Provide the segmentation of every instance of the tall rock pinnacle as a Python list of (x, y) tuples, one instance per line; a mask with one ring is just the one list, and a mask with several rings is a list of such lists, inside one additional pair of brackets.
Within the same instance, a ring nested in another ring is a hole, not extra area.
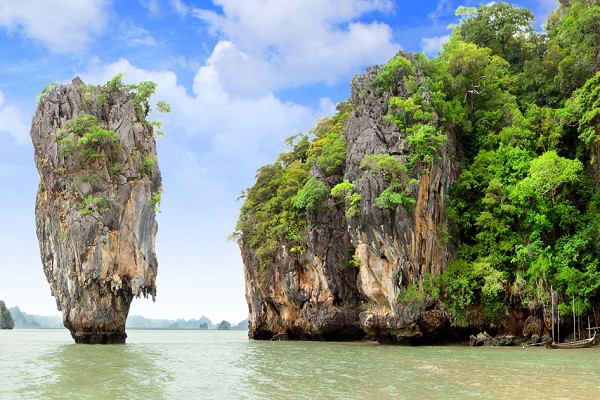
[(51, 85), (40, 95), (38, 108), (32, 122), (31, 135), (35, 152), (35, 161), (40, 177), (36, 206), (36, 224), (43, 268), (64, 323), (77, 343), (125, 343), (125, 323), (132, 299), (141, 295), (154, 298), (156, 294), (157, 261), (155, 252), (156, 208), (162, 190), (153, 127), (144, 120), (149, 111), (148, 98), (156, 86), (149, 81), (136, 86), (124, 86), (118, 76), (103, 87), (86, 85), (77, 77), (68, 85)]

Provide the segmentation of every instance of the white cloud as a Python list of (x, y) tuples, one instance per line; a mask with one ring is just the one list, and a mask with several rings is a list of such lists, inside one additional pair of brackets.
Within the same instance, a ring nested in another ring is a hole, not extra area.
[(432, 19), (432, 20), (436, 21), (441, 17), (445, 15), (453, 15), (452, 10), (452, 5), (450, 1), (451, 0), (438, 0), (437, 4), (436, 9), (428, 14), (428, 18)]
[(160, 15), (160, 8), (157, 0), (139, 0), (140, 4), (145, 8), (148, 10), (151, 15), (156, 16)]
[(174, 9), (179, 16), (184, 17), (186, 16), (189, 10), (189, 8), (180, 0), (171, 0), (171, 4)]
[(28, 120), (23, 116), (23, 112), (16, 106), (11, 104), (7, 104), (4, 97), (4, 95), (0, 90), (0, 121), (2, 121), (0, 125), (0, 134), (9, 134), (19, 144), (23, 144), (27, 142), (29, 137), (29, 127), (26, 121)]
[(442, 46), (448, 42), (450, 38), (450, 35), (441, 35), (443, 36), (428, 37), (422, 38), (421, 43), (421, 51), (429, 56), (435, 56), (442, 48)]
[(364, 14), (377, 11), (384, 12), (393, 10), (393, 2), (384, 0), (356, 0), (343, 2), (332, 0), (220, 0), (223, 14), (196, 8), (190, 13), (206, 23), (214, 34), (219, 34), (224, 38), (220, 45), (215, 48), (210, 61), (224, 89), (233, 94), (255, 96), (279, 89), (316, 83), (335, 84), (345, 79), (365, 66), (386, 62), (401, 48), (393, 40), (392, 29), (384, 23), (358, 21)]
[(156, 45), (156, 41), (149, 31), (145, 29), (135, 25), (130, 22), (125, 22), (121, 24), (122, 38), (129, 46), (147, 45), (151, 46)]
[(55, 0), (51, 1), (29, 0), (21, 0), (17, 1), (0, 1), (0, 26), (12, 31), (17, 31), (32, 39), (40, 41), (52, 51), (60, 53), (76, 53), (84, 49), (95, 35), (101, 32), (107, 21), (107, 10), (110, 0), (91, 0), (87, 1), (73, 0)]

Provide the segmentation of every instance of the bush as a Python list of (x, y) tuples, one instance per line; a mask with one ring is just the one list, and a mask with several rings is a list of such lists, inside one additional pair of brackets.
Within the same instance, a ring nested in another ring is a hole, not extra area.
[(375, 79), (375, 81), (378, 86), (380, 92), (393, 90), (395, 84), (403, 77), (415, 73), (415, 69), (411, 62), (402, 55), (399, 54), (392, 58), (383, 68), (378, 74)]
[(343, 182), (336, 185), (332, 188), (331, 193), (332, 197), (339, 200), (343, 201), (345, 203), (346, 213), (346, 218), (351, 218), (360, 215), (361, 209), (361, 195), (355, 191), (355, 185), (345, 179)]
[(41, 105), (52, 90), (53, 89), (58, 87), (58, 84), (55, 82), (53, 82), (49, 84), (36, 96), (36, 99), (38, 106)]
[(426, 296), (425, 292), (420, 290), (417, 284), (410, 284), (403, 293), (398, 294), (397, 301), (398, 304), (403, 306), (420, 305), (424, 303)]
[(119, 142), (119, 136), (114, 132), (104, 129), (97, 125), (94, 125), (79, 139), (77, 143), (80, 147), (83, 153), (92, 158), (98, 158), (104, 155), (103, 151), (108, 150), (114, 150)]
[(346, 142), (343, 137), (335, 133), (329, 133), (323, 140), (321, 153), (316, 158), (316, 164), (328, 175), (339, 175), (343, 173), (346, 155)]
[(416, 204), (416, 200), (410, 196), (411, 191), (412, 191), (410, 187), (402, 188), (398, 185), (392, 185), (384, 190), (377, 198), (375, 201), (375, 205), (380, 209), (395, 210), (398, 206), (402, 206), (408, 210), (412, 210)]
[(79, 212), (81, 216), (89, 215), (95, 212), (102, 214), (108, 210), (111, 205), (111, 201), (105, 197), (96, 197), (89, 195), (82, 200), (81, 204), (81, 208)]
[(370, 169), (371, 173), (381, 176), (387, 186), (378, 197), (375, 201), (375, 205), (382, 209), (394, 210), (401, 205), (408, 210), (412, 210), (417, 201), (411, 195), (413, 185), (418, 184), (418, 180), (412, 179), (408, 176), (408, 169), (394, 156), (386, 154), (379, 154), (375, 155), (367, 155), (360, 165), (360, 169)]
[(310, 177), (298, 193), (294, 204), (296, 208), (304, 210), (319, 209), (323, 209), (323, 202), (328, 198), (329, 190), (325, 184), (318, 179), (313, 177)]

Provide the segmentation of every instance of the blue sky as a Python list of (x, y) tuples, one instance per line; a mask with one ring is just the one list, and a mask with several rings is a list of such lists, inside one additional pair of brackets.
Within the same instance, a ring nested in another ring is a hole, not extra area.
[[(458, 22), (453, 12), (459, 5), (478, 6), (486, 1), (331, 0), (1, 0), (0, 13), (0, 299), (29, 313), (48, 315), (58, 314), (42, 269), (35, 232), (34, 209), (38, 181), (29, 134), (37, 94), (50, 82), (66, 83), (79, 74), (85, 83), (103, 84), (121, 71), (127, 84), (150, 79), (159, 85), (153, 100), (167, 100), (173, 113), (162, 117), (167, 137), (158, 139), (159, 164), (163, 175), (164, 192), (157, 239), (159, 267), (157, 301), (134, 299), (130, 313), (155, 318), (198, 318), (203, 314), (215, 321), (226, 319), (235, 323), (247, 317), (241, 258), (236, 244), (225, 241), (234, 228), (240, 204), (236, 200), (242, 190), (252, 185), (257, 168), (273, 161), (283, 149), (283, 140), (299, 132), (308, 132), (316, 120), (334, 113), (336, 103), (348, 99), (350, 78), (368, 66), (387, 62), (398, 50), (423, 51), (432, 57), (447, 38), (449, 24)], [(514, 3), (534, 10), (537, 29), (557, 4), (557, 0), (521, 0)]]

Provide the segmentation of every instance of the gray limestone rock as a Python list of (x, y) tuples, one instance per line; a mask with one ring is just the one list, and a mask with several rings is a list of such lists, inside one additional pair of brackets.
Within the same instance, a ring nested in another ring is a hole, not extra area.
[[(408, 92), (400, 76), (393, 91), (380, 92), (375, 82), (381, 67), (366, 69), (365, 75), (353, 78), (350, 105), (354, 111), (344, 128), (347, 152), (343, 179), (353, 182), (361, 196), (361, 211), (358, 217), (346, 218), (343, 207), (336, 206), (331, 199), (319, 210), (306, 212), (308, 225), (306, 251), (302, 254), (293, 254), (283, 242), (272, 264), (265, 268), (260, 268), (255, 251), (241, 240), (241, 248), (245, 269), (246, 293), (249, 309), (249, 336), (258, 339), (270, 339), (274, 336), (307, 339), (328, 339), (361, 338), (366, 334), (383, 342), (404, 342), (427, 335), (432, 336), (446, 328), (450, 323), (442, 308), (432, 300), (404, 307), (397, 300), (412, 284), (422, 290), (424, 281), (430, 276), (443, 272), (456, 247), (448, 237), (445, 210), (448, 190), (458, 176), (458, 170), (454, 163), (456, 144), (451, 132), (446, 132), (448, 139), (439, 156), (425, 171), (419, 166), (412, 169), (411, 177), (419, 180), (412, 194), (417, 203), (413, 211), (400, 206), (393, 210), (382, 210), (375, 205), (375, 200), (385, 188), (385, 182), (379, 177), (359, 167), (366, 155), (390, 154), (403, 164), (407, 162), (409, 145), (397, 125), (386, 120), (390, 96), (405, 96)], [(325, 175), (314, 166), (310, 175), (328, 183)], [(353, 258), (361, 263), (359, 268), (346, 267)], [(424, 79), (420, 70), (416, 72), (418, 84)], [(412, 54), (403, 54), (410, 60), (414, 61)], [(426, 90), (422, 96), (428, 101)]]
[(128, 89), (88, 86), (76, 77), (71, 84), (51, 86), (41, 99), (32, 123), (31, 133), (40, 180), (36, 204), (36, 224), (43, 268), (64, 323), (77, 343), (123, 343), (126, 337), (125, 323), (133, 297), (156, 295), (157, 260), (155, 253), (155, 237), (157, 230), (154, 208), (162, 190), (153, 130), (135, 104), (132, 93)]

